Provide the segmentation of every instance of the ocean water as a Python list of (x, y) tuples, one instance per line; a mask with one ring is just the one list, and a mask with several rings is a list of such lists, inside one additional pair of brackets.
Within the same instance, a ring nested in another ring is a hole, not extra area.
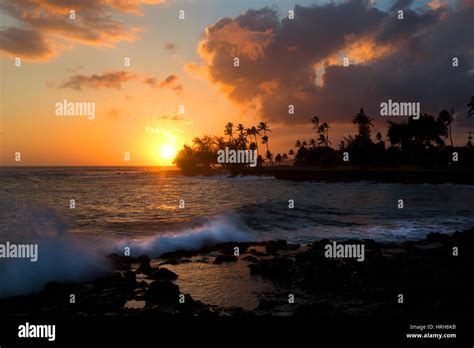
[[(198, 248), (205, 244), (228, 241), (252, 241), (274, 239), (285, 239), (291, 242), (305, 243), (324, 238), (336, 239), (363, 238), (390, 241), (402, 241), (422, 238), (429, 232), (449, 233), (474, 226), (474, 186), (445, 184), (441, 185), (417, 185), (362, 182), (352, 183), (327, 183), (283, 181), (268, 177), (186, 177), (152, 168), (0, 168), (0, 242), (39, 243), (39, 260), (36, 265), (26, 260), (0, 259), (0, 296), (36, 289), (47, 280), (79, 280), (104, 271), (103, 256), (113, 251), (121, 252), (124, 246), (131, 247), (132, 255), (148, 254), (155, 257), (163, 252), (184, 248)], [(404, 199), (404, 209), (397, 209), (398, 199)], [(294, 210), (287, 207), (290, 199), (294, 200)], [(185, 203), (185, 209), (178, 208), (181, 198)], [(70, 200), (75, 200), (75, 209), (70, 209)]]

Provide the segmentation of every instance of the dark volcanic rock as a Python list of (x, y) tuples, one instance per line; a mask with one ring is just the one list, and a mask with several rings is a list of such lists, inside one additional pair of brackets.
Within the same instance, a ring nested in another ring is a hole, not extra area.
[(123, 270), (129, 270), (131, 266), (132, 263), (137, 261), (135, 259), (129, 256), (122, 256), (115, 253), (114, 253), (107, 255), (107, 259), (113, 264), (114, 269)]
[[(400, 243), (381, 243), (370, 240), (363, 240), (365, 247), (365, 260), (325, 258), (324, 247), (330, 240), (315, 241), (303, 251), (290, 252), (294, 247), (281, 241), (244, 244), (250, 254), (262, 254), (262, 259), (248, 254), (244, 259), (253, 262), (248, 265), (250, 273), (260, 275), (278, 283), (260, 301), (256, 313), (238, 308), (221, 308), (204, 304), (185, 294), (185, 302), (181, 304), (179, 287), (172, 282), (178, 276), (167, 268), (152, 268), (148, 256), (134, 258), (111, 254), (107, 259), (116, 267), (115, 271), (85, 283), (50, 282), (39, 293), (0, 299), (0, 317), (6, 319), (24, 317), (28, 315), (58, 320), (86, 316), (132, 316), (142, 318), (208, 317), (227, 316), (246, 318), (292, 311), (295, 317), (320, 319), (365, 317), (385, 319), (411, 319), (414, 313), (432, 317), (446, 317), (453, 312), (460, 318), (470, 320), (474, 311), (474, 279), (471, 274), (474, 267), (474, 228), (449, 235), (431, 233), (423, 240)], [(213, 253), (218, 252), (222, 254), (216, 258), (217, 263), (237, 260), (233, 254), (233, 247), (238, 246), (242, 252), (241, 243), (225, 243), (205, 249)], [(183, 263), (182, 257), (188, 258), (198, 254), (193, 251), (179, 251), (163, 254), (164, 261)], [(145, 308), (131, 311), (123, 306), (129, 299), (146, 300)], [(290, 307), (285, 299), (287, 293), (297, 294), (301, 300)], [(150, 283), (136, 278), (137, 273), (144, 273), (156, 281)], [(396, 300), (399, 293), (405, 294), (405, 303), (401, 306)], [(251, 248), (257, 245), (272, 254), (261, 253)], [(76, 295), (76, 304), (70, 304), (68, 296), (72, 293)], [(129, 270), (130, 265), (140, 263), (136, 273)], [(459, 247), (459, 254), (453, 255), (453, 247)], [(202, 258), (211, 259), (206, 253)], [(294, 260), (286, 255), (294, 255)]]
[(260, 275), (275, 279), (290, 279), (289, 274), (292, 267), (294, 263), (292, 259), (286, 258), (275, 257), (274, 259), (265, 260), (261, 260), (257, 263), (255, 263), (248, 265), (252, 274), (260, 274)]
[(139, 266), (135, 272), (138, 274), (142, 273), (148, 275), (150, 275), (155, 271), (153, 267), (151, 267), (149, 259), (142, 259), (142, 260)]
[(245, 256), (243, 259), (243, 260), (251, 262), (257, 262), (258, 260), (258, 258), (252, 255), (247, 255), (249, 256)]
[(329, 315), (334, 309), (334, 305), (327, 301), (320, 301), (307, 305), (303, 305), (298, 307), (294, 313), (293, 317), (314, 318)]
[(198, 255), (198, 252), (181, 249), (171, 252), (167, 252), (160, 255), (160, 258), (165, 259), (174, 260), (184, 258), (190, 258)]
[(121, 274), (125, 281), (128, 281), (134, 283), (136, 282), (136, 274), (134, 272), (130, 271), (124, 271), (126, 272), (122, 272)]
[(112, 289), (119, 293), (128, 293), (133, 291), (138, 285), (135, 278), (133, 272), (115, 272), (96, 279), (90, 283), (93, 290), (99, 292), (105, 289)]
[(170, 281), (166, 280), (162, 280), (158, 281), (155, 281), (150, 284), (148, 290), (145, 295), (145, 300), (148, 302), (159, 302), (178, 303), (179, 298), (179, 294), (180, 294), (178, 285), (175, 284)]
[(273, 253), (279, 250), (281, 250), (283, 249), (287, 246), (287, 242), (284, 240), (278, 240), (274, 241), (270, 241), (266, 242), (265, 250), (269, 253)]
[(48, 282), (44, 287), (44, 291), (51, 294), (65, 294), (69, 292), (73, 291), (73, 289), (77, 287), (78, 283), (66, 282)]
[(152, 273), (150, 277), (150, 278), (158, 280), (174, 280), (178, 278), (178, 275), (175, 273), (171, 271), (166, 268), (160, 267), (162, 268), (160, 268)]
[(239, 253), (245, 253), (250, 246), (260, 245), (258, 242), (254, 243), (238, 242), (232, 241), (230, 242), (220, 243), (218, 244), (205, 246), (198, 250), (198, 254), (203, 255), (213, 252), (217, 251), (221, 254), (230, 255), (234, 255), (235, 250), (236, 246), (239, 250)]
[(437, 232), (431, 232), (426, 236), (426, 240), (430, 242), (443, 242), (449, 239), (450, 238), (448, 235), (439, 233)]
[(261, 298), (257, 307), (258, 310), (266, 311), (270, 311), (274, 309), (281, 304), (282, 304), (282, 301), (275, 300), (262, 298), (262, 300)]
[(258, 256), (264, 256), (268, 255), (266, 254), (265, 253), (252, 248), (251, 250), (250, 248), (248, 252), (253, 255)]
[(235, 262), (237, 261), (237, 257), (233, 255), (219, 255), (215, 258), (214, 263), (215, 264), (220, 264), (226, 262)]

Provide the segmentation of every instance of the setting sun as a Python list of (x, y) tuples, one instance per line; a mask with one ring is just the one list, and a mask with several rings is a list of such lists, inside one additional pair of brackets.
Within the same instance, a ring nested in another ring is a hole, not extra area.
[(174, 146), (169, 144), (166, 144), (162, 146), (160, 151), (161, 157), (162, 159), (167, 160), (169, 161), (173, 159), (176, 153), (176, 150)]

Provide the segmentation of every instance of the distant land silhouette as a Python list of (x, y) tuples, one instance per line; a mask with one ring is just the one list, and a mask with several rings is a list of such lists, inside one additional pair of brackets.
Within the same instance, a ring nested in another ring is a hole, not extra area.
[[(409, 176), (417, 175), (421, 171), (435, 176), (434, 181), (471, 183), (474, 166), (474, 150), (470, 132), (465, 146), (454, 146), (452, 138), (453, 118), (454, 111), (442, 110), (437, 117), (424, 113), (416, 120), (410, 117), (407, 121), (397, 122), (389, 121), (385, 138), (380, 132), (372, 135), (373, 119), (361, 108), (352, 121), (357, 128), (357, 134), (345, 136), (336, 149), (332, 147), (329, 134), (330, 124), (315, 116), (310, 120), (316, 136), (308, 140), (296, 140), (293, 147), (286, 153), (274, 155), (270, 149), (270, 137), (271, 129), (268, 123), (262, 121), (256, 126), (246, 127), (242, 124), (234, 125), (231, 121), (226, 124), (224, 130), (224, 137), (209, 135), (194, 138), (192, 145), (184, 145), (173, 161), (184, 175), (209, 175), (223, 172), (227, 170), (234, 174), (270, 174), (282, 178), (311, 179), (316, 173), (320, 173), (313, 178), (326, 180), (332, 177), (336, 180), (350, 179), (354, 171), (348, 172), (348, 168), (359, 169), (357, 179), (378, 179), (373, 175), (360, 175), (375, 170), (384, 170), (389, 177), (392, 171), (405, 172)], [(217, 151), (226, 148), (238, 150), (258, 150), (257, 168), (250, 168), (245, 164), (217, 164)], [(474, 115), (474, 95), (468, 104), (467, 117)], [(331, 176), (321, 176), (324, 170), (332, 169)], [(433, 178), (425, 175), (419, 179), (433, 182)], [(445, 171), (448, 170), (453, 173), (462, 171), (453, 177)], [(383, 180), (387, 176), (382, 173), (377, 177)], [(395, 175), (392, 180), (399, 181)]]

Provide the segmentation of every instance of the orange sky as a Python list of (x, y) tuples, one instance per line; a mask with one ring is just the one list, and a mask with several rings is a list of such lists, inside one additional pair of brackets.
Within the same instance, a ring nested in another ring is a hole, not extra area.
[[(38, 33), (42, 33), (48, 47), (16, 54), (3, 50), (1, 58), (1, 112), (0, 133), (2, 149), (0, 156), (0, 165), (171, 165), (170, 152), (179, 150), (182, 145), (203, 134), (223, 134), (224, 123), (231, 121), (252, 126), (260, 121), (252, 110), (247, 113), (233, 103), (203, 77), (188, 73), (185, 68), (186, 64), (198, 57), (196, 49), (204, 28), (218, 19), (220, 13), (199, 14), (199, 6), (190, 3), (183, 8), (200, 16), (200, 22), (190, 19), (182, 26), (176, 15), (182, 5), (168, 4), (150, 6), (124, 0), (122, 4), (130, 3), (130, 10), (115, 10), (116, 16), (124, 16), (125, 24), (113, 33), (97, 27), (100, 36), (95, 40), (87, 41), (87, 23), (78, 24), (80, 33), (68, 36), (72, 31), (67, 22), (61, 30), (40, 27), (32, 22), (27, 23)], [(93, 102), (96, 106), (96, 117), (92, 120), (82, 117), (60, 117), (55, 115), (55, 104), (66, 99), (71, 102)], [(68, 15), (68, 10), (52, 6), (56, 16)], [(50, 8), (54, 2), (37, 1), (39, 8)], [(3, 14), (2, 23), (16, 25), (12, 18)], [(21, 162), (14, 161), (16, 152), (21, 152)], [(15, 57), (21, 57), (21, 67), (15, 66)], [(25, 6), (22, 10), (29, 15), (35, 11)], [(125, 56), (130, 58), (130, 67), (124, 66)], [(73, 78), (78, 76), (89, 77), (87, 81)], [(165, 82), (171, 76), (177, 77), (172, 83)], [(78, 9), (76, 17), (81, 18), (80, 13), (88, 9)], [(130, 161), (124, 161), (126, 151), (130, 154)], [(179, 113), (179, 105), (184, 105), (184, 114)], [(147, 10), (141, 15), (135, 14), (139, 10)], [(177, 28), (172, 32), (167, 31), (167, 27)], [(99, 76), (96, 80), (89, 79), (94, 75)], [(244, 6), (235, 13), (245, 10)], [(142, 1), (159, 3), (163, 1)]]
[[(196, 136), (211, 134), (222, 136), (226, 122), (243, 123), (247, 128), (266, 120), (271, 125), (270, 148), (274, 154), (287, 152), (297, 139), (308, 140), (314, 136), (309, 119), (317, 114), (321, 120), (331, 123), (330, 140), (335, 147), (344, 136), (356, 132), (350, 120), (361, 106), (370, 107), (359, 103), (371, 86), (362, 88), (356, 97), (323, 93), (325, 87), (335, 88), (324, 74), (326, 68), (341, 68), (343, 57), (350, 56), (351, 63), (363, 67), (392, 54), (395, 47), (403, 47), (389, 42), (377, 42), (377, 29), (342, 35), (340, 46), (319, 55), (329, 44), (313, 48), (311, 59), (304, 57), (304, 47), (291, 43), (287, 48), (289, 62), (296, 64), (294, 77), (290, 68), (274, 66), (284, 57), (269, 57), (270, 45), (278, 41), (276, 29), (252, 30), (241, 22), (260, 12), (244, 12), (251, 8), (268, 9), (275, 2), (268, 0), (228, 2), (223, 5), (214, 1), (192, 2), (157, 0), (123, 0), (119, 2), (106, 0), (80, 3), (74, 1), (33, 0), (22, 2), (6, 2), (1, 11), (0, 64), (1, 74), (0, 95), (0, 165), (170, 165), (174, 153)], [(95, 118), (55, 115), (56, 104), (64, 101), (95, 103)], [(295, 0), (281, 0), (278, 6), (278, 20), (286, 21), (289, 9), (295, 9)], [(283, 112), (292, 101), (300, 112), (293, 125), (291, 117)], [(446, 11), (439, 18), (449, 18), (447, 7), (438, 1), (433, 11)], [(231, 65), (235, 54), (242, 59), (241, 70), (235, 70)], [(359, 8), (363, 16), (371, 16), (375, 12), (368, 8)], [(339, 108), (347, 107), (347, 118), (338, 117)], [(385, 25), (378, 17), (388, 16), (378, 10), (377, 25)], [(301, 72), (307, 74), (313, 68), (316, 76), (299, 76)], [(389, 0), (380, 3), (386, 12), (390, 5)], [(251, 23), (264, 25), (267, 16)], [(334, 12), (346, 11), (342, 6), (334, 5)], [(77, 12), (74, 21), (69, 17), (71, 8)], [(378, 118), (374, 132), (383, 130)], [(14, 161), (16, 152), (21, 153), (21, 162)], [(186, 12), (185, 20), (178, 18), (181, 10)], [(21, 66), (16, 66), (15, 58), (21, 58)], [(125, 161), (126, 153), (130, 153), (130, 161)], [(315, 1), (301, 1), (308, 6)], [(130, 57), (130, 67), (123, 63)], [(321, 6), (328, 1), (316, 1)], [(308, 66), (298, 67), (300, 61)], [(185, 112), (180, 113), (181, 104)], [(314, 11), (309, 8), (300, 11)]]

